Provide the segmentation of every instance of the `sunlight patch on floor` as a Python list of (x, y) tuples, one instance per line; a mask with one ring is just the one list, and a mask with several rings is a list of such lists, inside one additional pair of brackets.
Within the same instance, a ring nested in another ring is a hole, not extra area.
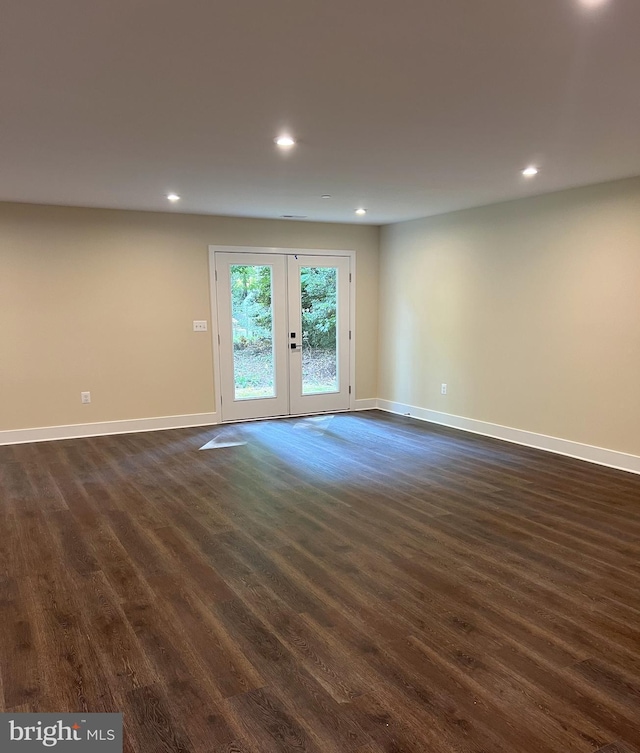
[(313, 416), (300, 419), (293, 425), (293, 429), (311, 431), (322, 434), (327, 431), (332, 421), (336, 417), (333, 415), (321, 415), (319, 416)]
[(243, 439), (241, 430), (234, 428), (229, 428), (220, 432), (212, 439), (201, 447), (198, 449), (205, 450), (243, 446), (248, 443)]

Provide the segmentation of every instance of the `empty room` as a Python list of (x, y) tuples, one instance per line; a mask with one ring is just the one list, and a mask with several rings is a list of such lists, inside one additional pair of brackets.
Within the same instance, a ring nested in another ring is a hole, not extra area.
[(636, 0), (189, 0), (1, 1), (0, 15), (0, 753), (456, 753), (640, 753), (640, 2)]

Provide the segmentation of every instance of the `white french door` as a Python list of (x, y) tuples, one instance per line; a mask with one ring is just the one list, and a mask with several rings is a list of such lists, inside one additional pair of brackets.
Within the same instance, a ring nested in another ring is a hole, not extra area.
[(215, 258), (222, 421), (226, 421), (347, 410), (349, 406), (349, 308), (350, 302), (349, 257), (284, 254), (216, 253)]
[(290, 255), (287, 262), (289, 335), (289, 382), (290, 414), (298, 414), (344, 410), (349, 409), (349, 293), (349, 257)]

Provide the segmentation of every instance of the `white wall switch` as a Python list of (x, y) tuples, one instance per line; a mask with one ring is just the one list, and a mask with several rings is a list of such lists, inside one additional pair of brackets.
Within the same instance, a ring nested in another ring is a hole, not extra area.
[(81, 400), (82, 404), (87, 404), (91, 403), (91, 396), (90, 392), (86, 391), (88, 392), (81, 392)]
[(442, 383), (441, 386), (441, 395), (446, 395), (447, 393), (447, 385), (446, 383)]
[(208, 328), (208, 324), (206, 320), (193, 320), (193, 332), (206, 332)]

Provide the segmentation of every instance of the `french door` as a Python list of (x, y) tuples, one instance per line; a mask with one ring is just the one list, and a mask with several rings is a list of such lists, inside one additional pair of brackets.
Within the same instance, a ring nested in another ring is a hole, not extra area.
[(349, 257), (294, 254), (255, 254), (243, 253), (216, 253), (215, 257), (222, 420), (226, 421), (347, 410), (349, 406)]

